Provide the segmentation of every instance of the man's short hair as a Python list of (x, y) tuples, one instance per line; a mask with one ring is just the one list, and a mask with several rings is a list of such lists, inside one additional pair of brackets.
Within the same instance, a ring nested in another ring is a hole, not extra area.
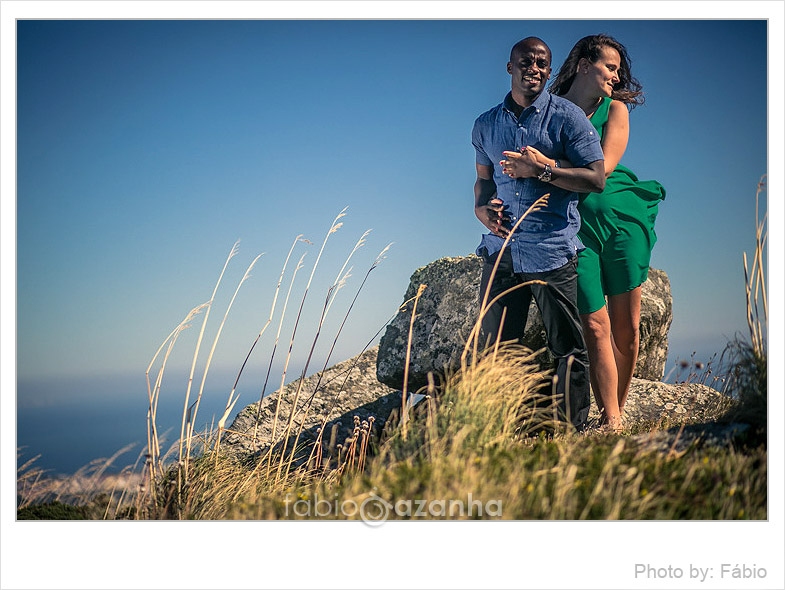
[(512, 48), (510, 54), (510, 61), (513, 61), (515, 52), (529, 46), (534, 43), (538, 43), (544, 46), (548, 53), (549, 63), (552, 59), (551, 51), (547, 44), (541, 39), (537, 37), (532, 36), (523, 39), (516, 43)]

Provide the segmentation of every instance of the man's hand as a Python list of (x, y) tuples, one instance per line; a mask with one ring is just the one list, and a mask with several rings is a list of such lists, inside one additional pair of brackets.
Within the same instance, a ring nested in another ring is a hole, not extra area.
[(569, 162), (567, 167), (556, 167), (556, 162), (545, 156), (537, 150), (527, 146), (522, 153), (511, 151), (502, 152), (509, 159), (500, 161), (503, 173), (513, 178), (526, 178), (539, 177), (544, 170), (547, 163), (552, 169), (550, 184), (574, 192), (592, 192), (599, 193), (603, 191), (605, 184), (605, 169), (603, 160), (598, 160), (581, 167), (574, 167)]
[(475, 214), (484, 226), (488, 228), (493, 234), (502, 238), (506, 238), (509, 233), (509, 229), (505, 226), (509, 223), (510, 219), (504, 210), (502, 201), (497, 198), (493, 198), (485, 205), (475, 207)]
[(531, 152), (525, 147), (522, 153), (514, 151), (506, 151), (502, 153), (508, 158), (499, 162), (502, 167), (502, 172), (512, 178), (530, 178), (539, 176), (544, 168), (544, 164), (539, 163), (535, 154)]

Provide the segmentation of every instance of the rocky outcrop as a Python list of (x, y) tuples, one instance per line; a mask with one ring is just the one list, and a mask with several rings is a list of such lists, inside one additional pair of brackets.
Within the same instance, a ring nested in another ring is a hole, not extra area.
[[(728, 407), (728, 397), (709, 387), (698, 383), (671, 384), (637, 378), (633, 377), (624, 410), (625, 421), (633, 423), (669, 421), (674, 422), (682, 422), (687, 419), (691, 421), (712, 421)], [(599, 418), (599, 413), (596, 404), (593, 399), (589, 418)]]
[[(640, 354), (625, 409), (625, 420), (628, 425), (641, 424), (688, 425), (631, 437), (656, 449), (677, 450), (689, 444), (728, 444), (745, 426), (710, 424), (728, 408), (729, 399), (712, 388), (695, 383), (671, 384), (661, 383), (667, 354), (667, 334), (672, 318), (672, 302), (668, 278), (663, 271), (651, 269), (642, 290)], [(412, 306), (411, 301), (388, 327), (379, 346), (305, 379), (301, 391), (293, 431), (286, 444), (290, 449), (301, 422), (303, 429), (299, 442), (307, 450), (316, 439), (323, 419), (327, 415), (325, 433), (322, 442), (329, 455), (334, 445), (342, 443), (351, 435), (357, 421), (369, 421), (373, 415), (373, 435), (378, 437), (387, 421), (394, 424), (396, 411), (400, 409), (404, 359)], [(440, 372), (446, 367), (455, 367), (478, 314), (481, 259), (475, 256), (444, 258), (416, 271), (412, 276), (404, 301), (414, 298), (420, 284), (428, 285), (418, 302), (414, 326), (409, 382), (413, 391), (426, 384), (428, 371)], [(231, 452), (241, 456), (269, 450), (276, 403), (280, 402), (277, 436), (279, 440), (290, 414), (299, 379), (262, 401), (248, 406), (241, 411), (227, 431), (224, 441)], [(544, 330), (536, 306), (531, 306), (524, 344), (535, 350), (545, 347)], [(599, 414), (593, 401), (589, 421), (596, 423)], [(313, 395), (310, 411), (303, 421), (303, 409)], [(257, 443), (251, 442), (256, 429)]]
[[(315, 440), (323, 416), (327, 413), (328, 419), (323, 444), (328, 448), (334, 430), (334, 442), (341, 443), (352, 433), (356, 416), (362, 421), (374, 416), (374, 434), (379, 435), (391, 413), (401, 407), (401, 393), (378, 382), (375, 374), (378, 346), (325, 370), (308, 416), (304, 424), (300, 442), (307, 444)], [(697, 383), (671, 384), (633, 378), (625, 410), (625, 422), (634, 424), (645, 422), (667, 422), (671, 423), (712, 421), (728, 407), (728, 398), (715, 390)], [(261, 415), (257, 428), (258, 442), (254, 448), (251, 440), (259, 406), (258, 402), (243, 408), (229, 428), (223, 443), (236, 455), (246, 455), (269, 449), (274, 411), (278, 392), (263, 399)], [(284, 387), (279, 417), (278, 436), (279, 440), (288, 417), (298, 380)], [(308, 400), (321, 376), (317, 374), (306, 378), (301, 393), (301, 400)], [(672, 433), (652, 440), (657, 444), (663, 445), (679, 437)], [(691, 427), (682, 442), (693, 440), (699, 435)], [(592, 402), (590, 420), (598, 417), (596, 405)], [(287, 445), (290, 449), (295, 437), (291, 436)], [(301, 415), (304, 405), (302, 401), (298, 404)], [(300, 425), (301, 417), (294, 424)]]
[[(404, 298), (404, 302), (413, 298), (420, 284), (428, 285), (417, 304), (412, 340), (408, 381), (408, 389), (413, 392), (427, 384), (427, 372), (443, 372), (446, 367), (453, 369), (457, 367), (465, 343), (479, 314), (479, 289), (482, 264), (481, 258), (471, 255), (466, 257), (442, 258), (414, 272)], [(642, 289), (641, 322), (641, 343), (635, 376), (644, 379), (659, 380), (663, 377), (667, 353), (667, 335), (672, 319), (672, 300), (667, 275), (662, 271), (650, 268), (649, 277)], [(389, 326), (381, 340), (377, 365), (377, 376), (380, 381), (394, 388), (402, 388), (407, 344), (412, 308), (412, 302), (406, 304)], [(531, 303), (523, 344), (534, 350), (546, 347), (545, 331), (536, 305)], [(551, 361), (547, 352), (543, 359), (545, 365)]]
[[(323, 418), (328, 416), (323, 443), (328, 444), (333, 433), (338, 443), (342, 443), (354, 429), (354, 415), (362, 421), (374, 416), (374, 430), (379, 431), (393, 407), (401, 406), (401, 393), (377, 381), (375, 369), (378, 347), (374, 347), (353, 358), (306, 378), (301, 390), (292, 430), (287, 448), (291, 449), (299, 424), (303, 424), (303, 430), (298, 443), (308, 443), (315, 440)], [(247, 406), (236, 416), (224, 439), (230, 450), (239, 454), (268, 451), (272, 435), (272, 429), (277, 399), (281, 400), (276, 431), (277, 439), (281, 439), (290, 414), (299, 379), (283, 387), (283, 395), (277, 392), (264, 398), (258, 421), (259, 401)], [(319, 383), (318, 388), (309, 412), (303, 423), (304, 408)], [(257, 438), (256, 446), (252, 440), (255, 424)]]

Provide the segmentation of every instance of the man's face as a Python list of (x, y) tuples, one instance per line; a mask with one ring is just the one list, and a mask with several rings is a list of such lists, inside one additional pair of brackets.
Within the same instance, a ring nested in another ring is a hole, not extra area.
[(516, 48), (512, 56), (512, 60), (507, 65), (507, 70), (512, 78), (512, 87), (513, 93), (518, 93), (527, 98), (534, 98), (544, 90), (545, 85), (551, 74), (550, 53), (545, 45), (540, 42), (533, 41)]

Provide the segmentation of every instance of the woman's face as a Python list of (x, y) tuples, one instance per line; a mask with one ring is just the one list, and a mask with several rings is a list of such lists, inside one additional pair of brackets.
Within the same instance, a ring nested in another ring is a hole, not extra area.
[(581, 72), (586, 71), (587, 81), (591, 87), (595, 87), (600, 96), (604, 96), (611, 97), (614, 85), (619, 82), (620, 54), (615, 48), (607, 47), (602, 47), (599, 59), (593, 63), (585, 59), (585, 69), (580, 69)]

